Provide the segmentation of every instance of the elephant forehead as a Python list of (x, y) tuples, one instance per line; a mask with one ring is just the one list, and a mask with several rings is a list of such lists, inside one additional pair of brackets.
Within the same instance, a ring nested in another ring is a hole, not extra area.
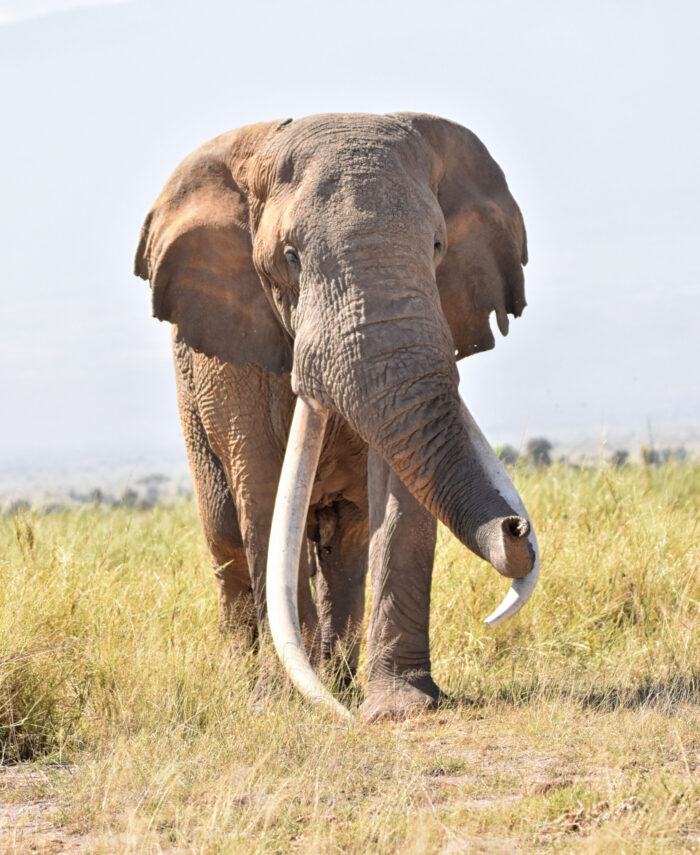
[(331, 252), (334, 236), (343, 244), (362, 236), (363, 240), (370, 237), (376, 244), (399, 246), (404, 236), (406, 245), (413, 246), (418, 235), (442, 230), (444, 221), (437, 198), (425, 175), (410, 173), (397, 164), (390, 168), (359, 172), (355, 170), (339, 171), (337, 165), (332, 169), (311, 168), (302, 175), (298, 184), (287, 184), (276, 187), (266, 200), (260, 221), (260, 233), (276, 233), (302, 246), (309, 240), (326, 238), (331, 241), (327, 248)]
[(402, 168), (429, 178), (434, 169), (432, 150), (418, 133), (406, 123), (393, 117), (364, 114), (325, 114), (297, 120), (282, 127), (269, 141), (265, 151), (268, 179), (273, 185), (311, 181), (319, 195), (332, 196), (349, 176), (393, 174)]

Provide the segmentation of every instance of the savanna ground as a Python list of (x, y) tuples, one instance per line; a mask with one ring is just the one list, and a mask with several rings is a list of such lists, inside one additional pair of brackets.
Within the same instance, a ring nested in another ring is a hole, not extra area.
[(482, 623), (508, 584), (441, 530), (433, 586), (432, 638), (435, 677), (455, 700), (446, 708), (405, 722), (339, 724), (307, 707), (278, 677), (255, 707), (250, 694), (260, 665), (217, 632), (214, 583), (192, 502), (148, 510), (93, 508), (14, 517), (0, 522), (0, 852), (240, 853), (434, 853), (485, 852), (660, 853), (700, 851), (700, 463), (657, 467), (516, 469), (514, 477), (536, 523), (542, 552), (543, 582), (522, 614), (493, 630)]

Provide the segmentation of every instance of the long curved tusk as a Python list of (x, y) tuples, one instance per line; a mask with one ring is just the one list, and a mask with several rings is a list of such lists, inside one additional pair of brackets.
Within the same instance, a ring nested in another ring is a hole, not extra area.
[(324, 436), (328, 412), (306, 399), (298, 397), (296, 403), (275, 503), (269, 542), (266, 582), (268, 618), (275, 647), (287, 673), (296, 687), (306, 698), (344, 718), (350, 718), (350, 712), (335, 699), (322, 684), (312, 667), (304, 650), (299, 623), (297, 596), (300, 552), (305, 534), (309, 502)]
[(495, 626), (515, 614), (528, 600), (538, 581), (540, 566), (539, 550), (533, 526), (523, 502), (507, 472), (487, 441), (465, 404), (462, 401), (462, 416), (467, 426), (470, 437), (473, 441), (481, 463), (494, 488), (500, 493), (517, 514), (527, 519), (530, 524), (528, 539), (535, 556), (532, 568), (528, 574), (521, 578), (514, 579), (509, 590), (501, 603), (485, 621), (489, 626)]

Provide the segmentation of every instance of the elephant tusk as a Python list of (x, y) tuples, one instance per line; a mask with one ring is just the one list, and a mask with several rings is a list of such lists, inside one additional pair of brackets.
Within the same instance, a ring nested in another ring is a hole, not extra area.
[(503, 497), (517, 514), (524, 518), (529, 526), (526, 536), (533, 558), (532, 569), (524, 576), (514, 579), (509, 590), (501, 603), (484, 622), (491, 626), (495, 626), (515, 614), (529, 599), (538, 581), (540, 566), (539, 550), (535, 533), (527, 511), (509, 475), (487, 441), (466, 405), (462, 401), (462, 415), (484, 470), (492, 485)]
[(300, 552), (305, 535), (309, 502), (324, 436), (328, 413), (310, 400), (298, 397), (296, 403), (276, 497), (270, 534), (266, 577), (267, 607), (270, 628), (276, 650), (289, 677), (304, 697), (344, 718), (350, 718), (350, 712), (336, 700), (323, 685), (314, 671), (304, 650), (299, 622), (297, 596)]
[(509, 590), (501, 603), (484, 622), (490, 626), (495, 626), (513, 615), (526, 603), (534, 589), (538, 580), (540, 563), (538, 554), (533, 568), (526, 576), (519, 579), (514, 579)]

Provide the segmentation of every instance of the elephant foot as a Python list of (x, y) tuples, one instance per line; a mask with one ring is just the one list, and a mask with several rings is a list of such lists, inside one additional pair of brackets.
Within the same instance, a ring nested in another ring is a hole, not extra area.
[(217, 626), (221, 634), (234, 640), (244, 649), (255, 647), (258, 635), (258, 630), (253, 600), (249, 594), (230, 596), (220, 587), (218, 599)]
[(362, 714), (365, 721), (370, 722), (386, 719), (399, 720), (416, 716), (425, 711), (437, 708), (443, 695), (428, 673), (409, 677), (399, 675), (391, 682), (379, 682), (375, 685), (368, 686), (365, 700), (362, 706)]
[(257, 625), (254, 620), (237, 619), (231, 619), (229, 615), (222, 615), (220, 612), (217, 624), (219, 632), (231, 645), (234, 649), (242, 655), (245, 655), (252, 651), (256, 651), (258, 647), (258, 634)]

